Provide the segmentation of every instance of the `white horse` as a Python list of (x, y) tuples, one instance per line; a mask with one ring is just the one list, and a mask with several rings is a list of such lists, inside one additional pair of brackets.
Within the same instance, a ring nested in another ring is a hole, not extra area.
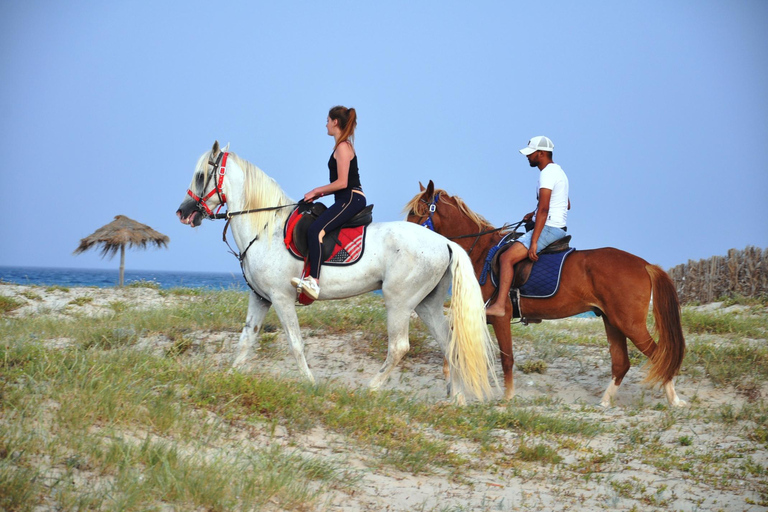
[[(357, 264), (343, 267), (323, 266), (319, 300), (342, 299), (381, 289), (387, 311), (388, 351), (385, 362), (369, 385), (373, 390), (381, 387), (409, 348), (408, 334), (410, 314), (414, 309), (442, 348), (448, 364), (448, 393), (460, 404), (468, 395), (482, 400), (493, 395), (488, 373), (495, 379), (494, 362), (494, 347), (487, 329), (482, 296), (470, 259), (459, 245), (417, 225), (405, 222), (371, 223), (367, 228), (365, 251)], [(252, 348), (270, 306), (274, 306), (300, 370), (307, 379), (314, 383), (314, 377), (307, 364), (296, 311), (296, 291), (289, 280), (300, 275), (304, 264), (289, 254), (283, 240), (284, 225), (295, 203), (286, 195), (275, 181), (254, 165), (223, 149), (215, 142), (211, 151), (204, 153), (198, 161), (188, 194), (176, 212), (182, 223), (197, 227), (205, 216), (214, 217), (213, 210), (226, 202), (234, 240), (239, 248), (243, 273), (251, 289), (246, 322), (238, 343), (233, 367), (240, 367), (253, 356)], [(443, 304), (450, 285), (452, 289), (451, 311), (447, 319), (444, 314)]]

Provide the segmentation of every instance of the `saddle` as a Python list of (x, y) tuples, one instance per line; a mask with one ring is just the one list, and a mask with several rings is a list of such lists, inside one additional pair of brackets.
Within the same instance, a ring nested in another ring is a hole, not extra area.
[[(322, 261), (327, 264), (345, 265), (355, 263), (362, 254), (366, 226), (372, 222), (372, 214), (373, 204), (366, 207), (341, 227), (326, 233), (323, 238), (322, 247)], [(323, 203), (302, 203), (291, 214), (286, 223), (284, 237), (286, 246), (291, 254), (298, 259), (304, 259), (308, 256), (307, 233), (310, 226), (327, 208)]]
[[(530, 277), (534, 262), (528, 258), (514, 265), (514, 276), (512, 285), (512, 289), (518, 289), (523, 287)], [(571, 249), (569, 243), (572, 235), (568, 235), (551, 244), (538, 254), (543, 255), (562, 252)], [(511, 242), (499, 248), (491, 262), (491, 267), (492, 275), (498, 276), (500, 272), (499, 259), (502, 253), (511, 247)]]

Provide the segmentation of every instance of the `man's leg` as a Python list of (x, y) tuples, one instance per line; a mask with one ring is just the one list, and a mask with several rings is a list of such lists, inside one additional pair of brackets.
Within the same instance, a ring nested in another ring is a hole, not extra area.
[(528, 250), (522, 243), (514, 242), (512, 246), (500, 256), (500, 281), (498, 289), (498, 294), (493, 304), (486, 309), (486, 316), (504, 316), (506, 305), (509, 301), (509, 294), (514, 275), (514, 265), (528, 257)]

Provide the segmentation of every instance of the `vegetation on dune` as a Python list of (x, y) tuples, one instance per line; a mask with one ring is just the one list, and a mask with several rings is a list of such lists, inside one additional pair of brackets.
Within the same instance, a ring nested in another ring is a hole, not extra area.
[[(314, 385), (265, 371), (236, 372), (196, 354), (193, 338), (220, 333), (236, 333), (242, 328), (248, 297), (243, 291), (155, 290), (160, 296), (184, 299), (159, 309), (141, 310), (127, 301), (111, 301), (100, 316), (86, 316), (80, 309), (93, 306), (93, 300), (73, 299), (66, 310), (69, 319), (47, 314), (0, 317), (0, 510), (68, 509), (156, 510), (159, 503), (180, 509), (245, 510), (269, 507), (286, 510), (322, 509), (332, 493), (354, 493), (362, 474), (348, 463), (349, 456), (362, 460), (370, 469), (386, 468), (418, 475), (442, 474), (460, 484), (469, 470), (533, 479), (550, 470), (560, 482), (599, 482), (622, 469), (628, 460), (636, 460), (662, 474), (681, 474), (712, 489), (730, 489), (737, 480), (750, 486), (753, 503), (767, 505), (768, 469), (754, 453), (768, 451), (768, 406), (760, 392), (768, 378), (765, 309), (758, 305), (741, 313), (705, 313), (687, 309), (682, 313), (689, 351), (682, 370), (685, 379), (707, 379), (715, 386), (736, 388), (751, 399), (746, 406), (727, 404), (714, 409), (698, 406), (694, 395), (689, 409), (669, 410), (664, 402), (642, 402), (627, 407), (620, 422), (607, 421), (595, 404), (566, 404), (545, 398), (465, 406), (430, 402), (413, 394), (393, 390), (376, 392), (325, 382)], [(520, 375), (545, 374), (564, 359), (587, 365), (580, 352), (608, 354), (601, 320), (592, 320), (513, 327)], [(304, 335), (355, 336), (354, 348), (363, 356), (383, 358), (386, 351), (386, 316), (380, 296), (369, 295), (355, 299), (313, 305), (299, 310)], [(609, 485), (614, 495), (642, 506), (663, 508), (675, 502), (670, 491), (628, 478), (614, 478)], [(692, 425), (716, 426), (745, 441), (730, 448), (714, 450), (692, 431)], [(410, 358), (439, 358), (421, 321), (412, 320)], [(282, 328), (272, 311), (263, 325), (260, 357), (269, 358), (280, 352), (269, 348)], [(302, 449), (299, 438), (320, 433), (330, 446), (322, 456)], [(25, 303), (0, 295), (3, 314), (19, 309)], [(146, 340), (163, 340), (167, 350), (145, 350)], [(654, 428), (633, 416), (652, 413)], [(23, 296), (36, 303), (41, 293), (33, 290)], [(641, 366), (642, 356), (632, 355), (633, 364)]]

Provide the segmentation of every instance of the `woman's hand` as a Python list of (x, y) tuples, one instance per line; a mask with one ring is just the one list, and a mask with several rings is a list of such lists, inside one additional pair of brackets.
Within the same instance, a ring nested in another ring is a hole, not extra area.
[(322, 197), (323, 194), (319, 192), (317, 188), (316, 188), (306, 193), (303, 200), (306, 202), (312, 202), (317, 198)]

